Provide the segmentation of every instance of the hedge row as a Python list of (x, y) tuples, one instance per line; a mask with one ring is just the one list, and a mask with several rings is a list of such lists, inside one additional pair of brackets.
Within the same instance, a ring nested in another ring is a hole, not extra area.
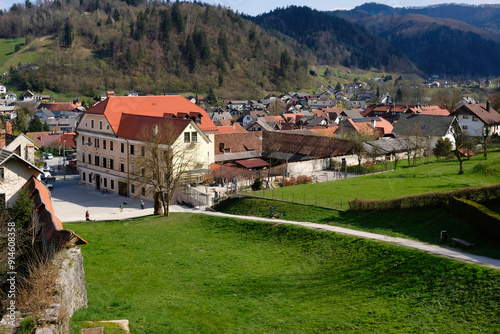
[(484, 235), (495, 240), (500, 240), (500, 214), (492, 211), (486, 207), (478, 203), (462, 198), (453, 198), (450, 203), (451, 212), (455, 215), (465, 220), (480, 232), (484, 233)]
[(356, 199), (348, 202), (351, 210), (362, 210), (366, 211), (370, 210), (374, 211), (389, 210), (396, 210), (442, 206), (448, 206), (453, 198), (464, 198), (471, 201), (478, 202), (484, 202), (500, 198), (500, 184), (478, 187), (474, 187), (464, 188), (448, 192), (439, 192), (427, 193), (385, 200), (366, 200)]

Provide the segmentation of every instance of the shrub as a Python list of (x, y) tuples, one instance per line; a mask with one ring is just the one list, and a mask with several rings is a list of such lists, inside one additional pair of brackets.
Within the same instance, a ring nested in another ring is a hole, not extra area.
[(500, 240), (500, 214), (492, 211), (486, 207), (478, 203), (462, 198), (453, 197), (450, 202), (450, 208), (452, 213), (458, 217), (463, 219), (466, 221), (487, 237), (494, 240)]
[(256, 178), (255, 178), (254, 182), (251, 186), (251, 187), (253, 191), (257, 191), (262, 189), (263, 182), (262, 178), (258, 177)]

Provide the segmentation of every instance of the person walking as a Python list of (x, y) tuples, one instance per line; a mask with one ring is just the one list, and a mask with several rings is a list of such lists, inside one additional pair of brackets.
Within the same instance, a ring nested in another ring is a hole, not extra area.
[(141, 209), (144, 209), (144, 204), (142, 200), (141, 199), (140, 205)]
[(120, 204), (120, 205), (119, 209), (121, 213), (123, 210), (123, 204)]
[(85, 215), (86, 221), (90, 221), (89, 216), (89, 211), (87, 210)]

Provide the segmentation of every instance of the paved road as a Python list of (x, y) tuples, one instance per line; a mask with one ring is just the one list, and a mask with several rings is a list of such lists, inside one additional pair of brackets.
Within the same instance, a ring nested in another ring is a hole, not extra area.
[[(52, 194), (52, 201), (56, 216), (60, 218), (62, 222), (72, 222), (85, 221), (85, 212), (89, 210), (90, 220), (117, 220), (143, 216), (153, 214), (152, 202), (144, 201), (146, 209), (140, 210), (139, 201), (132, 198), (127, 198), (117, 195), (102, 194), (92, 189), (79, 186), (77, 176), (67, 177), (65, 181), (61, 179), (56, 180)], [(500, 269), (500, 260), (464, 253), (453, 248), (434, 245), (402, 238), (391, 237), (384, 235), (349, 229), (335, 226), (306, 222), (298, 222), (275, 219), (246, 216), (231, 215), (217, 212), (206, 211), (204, 207), (192, 209), (173, 204), (170, 212), (189, 212), (251, 220), (298, 225), (315, 229), (329, 231), (397, 244), (403, 246), (421, 250), (433, 254), (471, 263), (480, 264), (495, 268)], [(123, 202), (127, 203), (121, 213), (119, 207)]]

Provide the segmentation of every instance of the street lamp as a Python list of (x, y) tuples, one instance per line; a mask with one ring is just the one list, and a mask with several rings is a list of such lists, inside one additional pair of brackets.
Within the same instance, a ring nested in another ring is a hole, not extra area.
[(63, 143), (63, 163), (64, 177), (64, 181), (65, 179), (66, 170), (65, 165), (66, 161), (65, 156), (65, 146), (66, 140), (64, 140)]

